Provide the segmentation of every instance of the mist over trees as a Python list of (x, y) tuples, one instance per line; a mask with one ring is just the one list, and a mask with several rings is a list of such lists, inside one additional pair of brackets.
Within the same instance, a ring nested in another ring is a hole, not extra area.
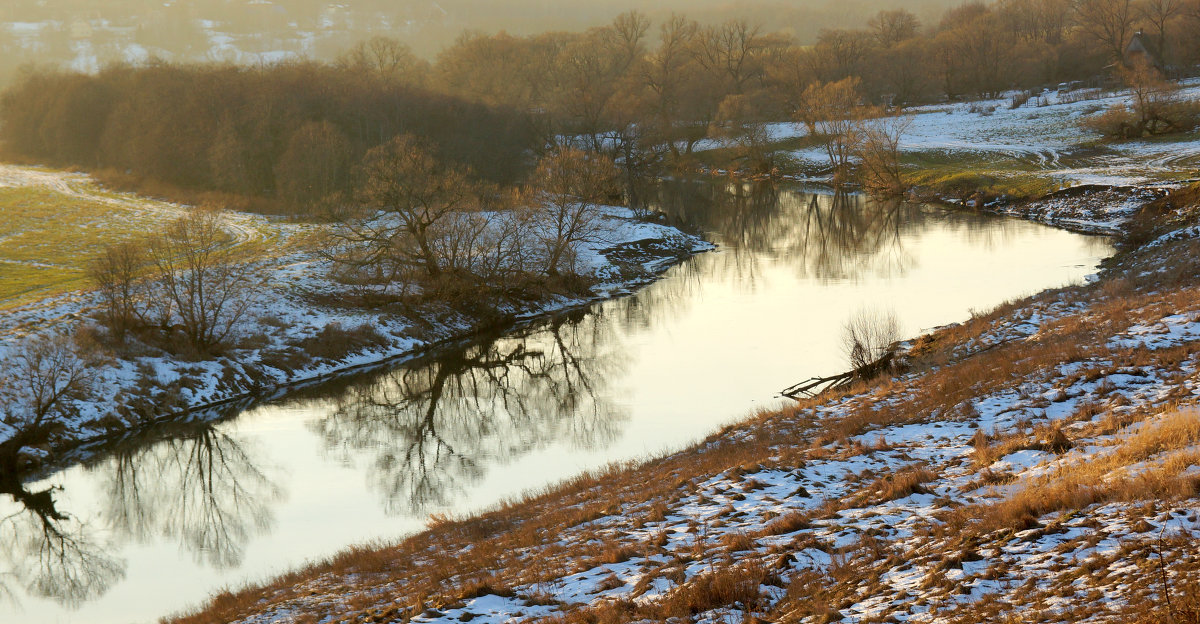
[[(550, 31), (577, 31), (609, 23), (617, 14), (637, 8), (659, 22), (674, 12), (687, 11), (703, 23), (718, 23), (737, 16), (757, 21), (769, 21), (804, 43), (812, 43), (822, 28), (852, 27), (882, 8), (906, 8), (925, 18), (953, 4), (953, 0), (906, 0), (901, 2), (876, 0), (781, 2), (774, 0), (754, 0), (731, 3), (726, 0), (511, 0), (500, 2), (485, 0), (180, 0), (149, 3), (143, 0), (8, 0), (0, 6), (0, 32), (6, 30), (5, 22), (23, 25), (11, 29), (22, 41), (23, 61), (67, 61), (78, 57), (78, 47), (85, 42), (101, 63), (120, 58), (132, 46), (174, 61), (229, 60), (227, 42), (241, 54), (290, 53), (330, 62), (354, 42), (376, 36), (400, 39), (420, 56), (432, 58), (465, 30), (505, 31), (518, 36)], [(28, 32), (31, 24), (43, 24), (36, 32)], [(91, 27), (82, 31), (77, 25), (84, 23)]]

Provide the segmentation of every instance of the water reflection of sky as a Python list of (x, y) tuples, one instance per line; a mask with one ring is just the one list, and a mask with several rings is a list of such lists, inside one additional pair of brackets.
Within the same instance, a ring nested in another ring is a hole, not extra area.
[(192, 425), (161, 432), (158, 440), (128, 441), (91, 462), (0, 497), (0, 538), (8, 547), (0, 561), (0, 621), (33, 623), (148, 621), (201, 600), (220, 587), (267, 576), (356, 543), (400, 536), (421, 529), (428, 514), (477, 510), (586, 470), (679, 447), (753, 411), (779, 404), (773, 393), (800, 379), (842, 369), (838, 335), (844, 319), (862, 306), (893, 307), (909, 335), (1033, 291), (1081, 280), (1109, 250), (1108, 243), (1025, 222), (902, 204), (875, 204), (855, 196), (783, 191), (766, 186), (676, 183), (668, 186), (660, 204), (673, 219), (708, 232), (722, 249), (692, 259), (640, 293), (395, 370), (332, 383), (250, 411), (216, 426)]

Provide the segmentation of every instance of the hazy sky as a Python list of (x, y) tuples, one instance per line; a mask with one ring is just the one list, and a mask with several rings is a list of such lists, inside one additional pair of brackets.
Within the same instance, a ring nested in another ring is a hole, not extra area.
[(419, 54), (431, 59), (466, 29), (522, 35), (554, 30), (578, 31), (610, 22), (618, 13), (637, 8), (658, 23), (676, 11), (703, 22), (717, 22), (740, 17), (763, 26), (767, 31), (788, 33), (804, 44), (813, 41), (822, 28), (852, 28), (864, 26), (868, 17), (882, 8), (907, 7), (928, 23), (936, 22), (942, 10), (962, 0), (512, 0), (289, 0), (0, 0), (0, 86), (13, 77), (23, 64), (53, 64), (88, 73), (112, 62), (141, 62), (153, 57), (179, 61), (269, 62), (295, 55), (328, 61), (361, 40), (378, 34), (403, 40)]

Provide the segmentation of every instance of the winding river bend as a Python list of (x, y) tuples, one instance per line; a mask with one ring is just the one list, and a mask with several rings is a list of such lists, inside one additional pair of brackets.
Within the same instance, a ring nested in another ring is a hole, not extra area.
[(838, 343), (842, 323), (860, 307), (894, 308), (907, 335), (961, 319), (1011, 298), (1083, 280), (1112, 250), (1108, 241), (1013, 219), (959, 212), (921, 205), (875, 203), (858, 196), (794, 187), (675, 181), (664, 184), (660, 208), (675, 221), (705, 232), (721, 249), (691, 258), (636, 294), (477, 341), (383, 371), (345, 378), (233, 414), (217, 422), (174, 425), (104, 450), (87, 462), (25, 485), (25, 496), (0, 495), (0, 622), (15, 624), (147, 622), (194, 604), (220, 589), (271, 576), (358, 543), (396, 538), (420, 530), (431, 513), (468, 513), (609, 463), (679, 448), (753, 412), (780, 404), (775, 392), (797, 380), (844, 369)]

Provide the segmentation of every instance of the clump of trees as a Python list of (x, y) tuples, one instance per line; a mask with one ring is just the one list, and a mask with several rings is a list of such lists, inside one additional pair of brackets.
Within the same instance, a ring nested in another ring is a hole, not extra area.
[(226, 345), (249, 310), (258, 284), (253, 265), (235, 249), (233, 237), (225, 230), (221, 213), (210, 210), (195, 210), (171, 223), (145, 240), (111, 245), (90, 264), (89, 273), (102, 301), (100, 320), (118, 343), (123, 343), (129, 335), (134, 334), (174, 351), (200, 355), (212, 354)]
[(596, 240), (602, 230), (596, 205), (612, 187), (616, 173), (613, 161), (603, 156), (569, 147), (558, 147), (541, 159), (533, 175), (531, 187), (534, 193), (534, 230), (542, 248), (542, 258), (545, 273), (554, 277), (564, 271), (574, 273), (578, 245)]
[(856, 177), (867, 191), (874, 195), (895, 196), (902, 194), (907, 188), (900, 166), (900, 140), (911, 121), (910, 117), (882, 107), (865, 104), (859, 90), (861, 81), (857, 78), (848, 78), (835, 82), (810, 84), (798, 100), (795, 117), (811, 137), (817, 138), (824, 149), (836, 184)]
[(455, 245), (450, 239), (455, 228), (449, 224), (457, 214), (468, 211), (468, 204), (477, 200), (479, 190), (461, 168), (439, 166), (426, 144), (413, 136), (403, 135), (369, 151), (357, 169), (357, 189), (352, 213), (344, 214), (345, 239), (351, 242), (351, 253), (338, 257), (347, 262), (384, 271), (389, 276), (399, 276), (415, 269), (432, 278), (464, 268), (455, 264), (453, 254), (445, 253), (445, 247)]
[(610, 158), (565, 145), (548, 150), (520, 189), (506, 190), (473, 179), (469, 170), (439, 166), (426, 143), (412, 136), (400, 136), (368, 153), (356, 169), (357, 191), (352, 201), (338, 205), (325, 254), (333, 260), (341, 277), (360, 284), (376, 284), (404, 295), (413, 285), (442, 290), (470, 284), (504, 289), (540, 276), (574, 276), (577, 272), (576, 259), (580, 245), (595, 241), (602, 227), (597, 203), (612, 194), (618, 172)]

